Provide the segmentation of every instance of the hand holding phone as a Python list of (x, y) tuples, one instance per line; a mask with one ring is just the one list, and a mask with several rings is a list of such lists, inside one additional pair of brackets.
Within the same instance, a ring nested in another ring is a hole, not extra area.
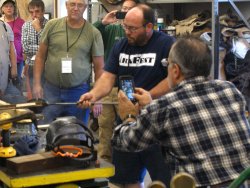
[(116, 14), (116, 19), (124, 19), (126, 15), (127, 12), (117, 11)]
[(126, 76), (120, 76), (119, 79), (119, 89), (120, 89), (124, 92), (131, 102), (135, 103), (136, 102), (137, 102), (135, 98), (134, 99), (133, 94), (135, 91), (134, 80), (132, 76), (128, 75), (124, 75)]

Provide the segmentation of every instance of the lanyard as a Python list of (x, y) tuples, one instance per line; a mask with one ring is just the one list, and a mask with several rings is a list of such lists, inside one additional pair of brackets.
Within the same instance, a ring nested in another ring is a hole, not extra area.
[(68, 53), (70, 48), (74, 45), (75, 45), (75, 44), (79, 39), (81, 35), (85, 24), (84, 23), (79, 34), (76, 40), (69, 46), (68, 35), (68, 31), (67, 18), (66, 19), (66, 31), (67, 45), (67, 53)]

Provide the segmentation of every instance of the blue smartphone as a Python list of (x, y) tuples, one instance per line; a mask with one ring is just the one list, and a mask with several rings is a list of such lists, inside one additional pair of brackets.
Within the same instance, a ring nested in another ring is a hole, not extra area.
[(117, 11), (115, 17), (116, 15), (116, 19), (124, 19), (126, 15), (127, 12)]
[(126, 95), (129, 99), (131, 101), (134, 103), (136, 102), (136, 100), (133, 96), (133, 94), (135, 91), (134, 81), (133, 76), (127, 75), (123, 76), (120, 76), (119, 79), (119, 89), (121, 89)]

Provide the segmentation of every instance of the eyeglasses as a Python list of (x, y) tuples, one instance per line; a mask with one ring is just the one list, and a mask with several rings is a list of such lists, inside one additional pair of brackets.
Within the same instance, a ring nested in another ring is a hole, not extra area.
[(69, 7), (72, 8), (76, 8), (74, 7), (81, 8), (85, 7), (85, 4), (81, 3), (69, 3)]
[[(171, 60), (170, 62), (169, 58), (165, 58), (161, 60), (161, 64), (162, 64), (162, 66), (166, 67), (167, 69), (170, 64), (172, 64), (172, 65), (174, 64), (177, 65), (179, 67), (179, 69), (182, 69), (182, 66), (176, 63)], [(171, 62), (171, 63), (170, 63)]]
[(136, 32), (137, 30), (143, 27), (145, 27), (145, 25), (143, 25), (139, 27), (128, 26), (124, 24), (122, 24), (123, 29), (126, 30), (130, 31), (132, 33)]
[(167, 67), (169, 66), (169, 63), (168, 58), (165, 58), (161, 60), (161, 62), (162, 66)]

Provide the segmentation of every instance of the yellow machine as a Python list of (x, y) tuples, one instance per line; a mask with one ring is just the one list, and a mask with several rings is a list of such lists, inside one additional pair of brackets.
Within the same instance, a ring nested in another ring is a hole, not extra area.
[[(16, 150), (11, 146), (10, 145), (10, 130), (12, 126), (12, 125), (11, 121), (10, 123), (5, 123), (7, 124), (0, 125), (0, 129), (2, 129), (1, 133), (2, 139), (2, 145), (0, 147), (0, 157), (5, 158), (12, 157), (16, 156)], [(10, 114), (6, 112), (2, 112), (1, 114), (0, 112), (0, 120), (4, 120), (12, 118)]]
[(14, 123), (28, 118), (35, 122), (36, 119), (35, 114), (31, 111), (27, 109), (21, 109), (15, 110), (17, 109), (13, 109), (9, 110), (8, 109), (4, 110), (0, 110), (0, 130), (1, 134), (0, 145), (0, 158), (8, 158), (16, 156), (16, 150), (10, 145), (10, 141), (11, 129)]
[[(31, 110), (25, 109), (5, 109), (3, 106), (0, 110), (0, 130), (2, 133), (2, 138), (0, 138), (0, 184), (10, 187), (31, 187), (36, 186), (59, 185), (59, 187), (79, 187), (78, 184), (82, 185), (86, 185), (85, 187), (90, 184), (96, 187), (107, 187), (108, 182), (106, 178), (113, 176), (115, 174), (115, 170), (113, 165), (102, 160), (99, 161), (98, 166), (95, 162), (91, 163), (89, 167), (85, 168), (74, 165), (64, 166), (61, 168), (55, 168), (47, 170), (38, 170), (34, 173), (22, 173), (20, 174), (16, 173), (15, 168), (11, 169), (13, 167), (9, 164), (18, 164), (17, 160), (18, 161), (26, 162), (30, 160), (31, 155), (27, 156), (23, 156), (15, 157), (16, 153), (15, 149), (10, 146), (11, 141), (15, 135), (11, 135), (11, 130), (13, 133), (13, 130), (18, 123), (22, 123), (23, 119), (24, 120), (30, 119), (35, 125), (37, 119), (35, 114)], [(44, 160), (44, 152), (40, 153), (34, 154)]]

